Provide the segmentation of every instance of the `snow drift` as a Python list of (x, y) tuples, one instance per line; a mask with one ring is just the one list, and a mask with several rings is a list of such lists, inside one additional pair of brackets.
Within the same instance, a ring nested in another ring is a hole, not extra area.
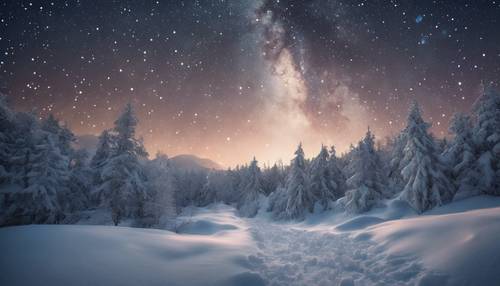
[[(498, 241), (500, 230), (500, 207), (489, 208), (457, 212), (461, 209), (466, 210), (468, 206), (480, 207), (485, 204), (484, 200), (494, 200), (494, 198), (478, 197), (439, 208), (427, 215), (413, 218), (385, 222), (372, 227), (361, 233), (358, 237), (370, 237), (390, 254), (401, 255), (414, 255), (420, 259), (428, 273), (422, 277), (422, 283), (426, 285), (497, 285), (500, 280), (500, 245)], [(495, 197), (496, 203), (500, 201)]]
[[(248, 253), (252, 251), (253, 244), (244, 228), (244, 223), (236, 218), (230, 207), (216, 206), (210, 210), (214, 221), (224, 221), (223, 228), (217, 229), (213, 224), (208, 235), (189, 235), (160, 230), (105, 226), (59, 225), (36, 225), (0, 228), (0, 268), (3, 272), (0, 276), (0, 285), (38, 285), (43, 281), (43, 285), (262, 285), (262, 279), (258, 274), (251, 272), (245, 267)], [(191, 232), (206, 233), (206, 229), (194, 230), (197, 226), (206, 224), (197, 222), (198, 218), (195, 213), (185, 225), (194, 224), (189, 228)], [(202, 221), (210, 220), (210, 214), (204, 213)]]
[(343, 213), (323, 212), (308, 217), (303, 222), (276, 222), (271, 219), (271, 214), (262, 211), (254, 218), (238, 218), (234, 208), (217, 204), (206, 208), (186, 208), (179, 220), (178, 233), (160, 230), (105, 226), (59, 225), (37, 225), (0, 228), (0, 285), (38, 285), (42, 280), (45, 285), (249, 285), (297, 286), (308, 285), (437, 285), (441, 286), (468, 285), (497, 285), (500, 280), (500, 246), (497, 241), (500, 230), (500, 198), (483, 196), (451, 203), (417, 216), (410, 206), (397, 200), (385, 202), (385, 206), (357, 216), (347, 216)]

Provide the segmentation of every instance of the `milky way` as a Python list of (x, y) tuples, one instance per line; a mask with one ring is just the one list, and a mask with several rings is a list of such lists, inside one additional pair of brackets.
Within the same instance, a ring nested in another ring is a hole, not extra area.
[(478, 94), (481, 82), (497, 82), (500, 78), (500, 1), (334, 1), (320, 0), (298, 1), (275, 0), (243, 1), (81, 1), (0, 1), (0, 89), (18, 110), (33, 110), (42, 117), (51, 112), (64, 121), (78, 134), (98, 134), (104, 129), (109, 128), (125, 103), (133, 102), (140, 120), (139, 132), (151, 154), (160, 149), (170, 155), (189, 153), (211, 158), (228, 166), (248, 161), (254, 155), (263, 162), (289, 159), (298, 143), (303, 142), (308, 156), (314, 155), (322, 144), (335, 144), (340, 151), (346, 150), (350, 143), (356, 143), (369, 125), (380, 140), (397, 132), (404, 126), (408, 103), (414, 99), (420, 102), (436, 136), (446, 136), (449, 118), (455, 111), (468, 111)]

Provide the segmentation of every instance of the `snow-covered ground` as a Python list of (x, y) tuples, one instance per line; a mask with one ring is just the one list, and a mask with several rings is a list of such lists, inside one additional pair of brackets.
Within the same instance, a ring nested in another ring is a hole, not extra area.
[(40, 225), (0, 228), (0, 285), (38, 285), (42, 280), (45, 285), (434, 285), (497, 285), (500, 280), (500, 198), (476, 197), (444, 206), (420, 216), (415, 215), (406, 205), (394, 201), (387, 202), (387, 206), (356, 217), (347, 217), (343, 214), (327, 213), (311, 215), (302, 223), (272, 222), (264, 212), (253, 219), (238, 218), (231, 207), (217, 205), (202, 209), (186, 209), (177, 233), (167, 231), (106, 226), (58, 225)]
[(0, 229), (0, 285), (147, 285), (263, 285), (260, 276), (248, 272), (247, 257), (254, 249), (251, 237), (246, 230), (246, 223), (235, 216), (232, 208), (217, 204), (209, 210), (197, 210), (192, 217), (181, 218), (193, 221), (195, 225), (180, 227), (188, 232), (198, 234), (177, 234), (169, 231), (123, 227), (79, 225), (38, 225), (11, 227)]

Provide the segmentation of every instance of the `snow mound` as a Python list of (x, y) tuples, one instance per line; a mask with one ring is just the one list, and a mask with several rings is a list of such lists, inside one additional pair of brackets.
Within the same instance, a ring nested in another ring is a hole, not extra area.
[(227, 231), (241, 230), (242, 224), (242, 220), (235, 213), (234, 208), (223, 204), (214, 204), (204, 208), (186, 208), (181, 216), (178, 218), (179, 224), (177, 232), (182, 234), (205, 235), (212, 235), (219, 234), (223, 235)]
[(251, 232), (258, 248), (257, 252), (248, 257), (249, 268), (258, 273), (271, 285), (411, 285), (428, 286), (475, 285), (497, 285), (500, 280), (500, 246), (497, 241), (500, 231), (500, 198), (483, 196), (449, 204), (418, 216), (405, 202), (398, 200), (387, 201), (383, 207), (374, 209), (366, 214), (351, 217), (336, 213), (312, 216), (304, 223), (276, 223), (263, 216), (248, 221)]
[(425, 215), (413, 218), (390, 221), (373, 226), (358, 235), (358, 237), (370, 237), (383, 248), (385, 253), (392, 255), (414, 255), (420, 260), (427, 271), (420, 279), (420, 284), (425, 285), (493, 285), (500, 280), (500, 245), (497, 240), (500, 232), (500, 207), (488, 208), (476, 210), (467, 210), (473, 207), (485, 207), (500, 204), (498, 198), (486, 198), (493, 201), (486, 202), (485, 198), (473, 198), (473, 199), (444, 206)]
[(238, 228), (234, 225), (228, 224), (220, 224), (214, 223), (210, 221), (204, 220), (200, 220), (198, 221), (186, 223), (180, 226), (177, 230), (178, 233), (187, 234), (210, 235), (215, 234), (221, 231), (228, 230), (234, 230)]

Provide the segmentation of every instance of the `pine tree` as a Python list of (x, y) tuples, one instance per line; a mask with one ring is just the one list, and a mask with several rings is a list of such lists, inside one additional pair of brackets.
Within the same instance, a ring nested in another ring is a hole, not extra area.
[(282, 166), (280, 167), (279, 168), (277, 164), (275, 164), (270, 168), (266, 169), (262, 171), (262, 187), (265, 195), (269, 195), (275, 191), (279, 187), (277, 186), (282, 185), (283, 181), (283, 170)]
[[(102, 172), (104, 167), (108, 162), (111, 157), (114, 146), (113, 137), (108, 130), (104, 130), (99, 137), (96, 152), (92, 158), (90, 163), (90, 167), (92, 171), (92, 184), (95, 186), (99, 186), (103, 183), (102, 176)], [(99, 198), (94, 198), (94, 200), (99, 201)], [(99, 195), (99, 191), (98, 193), (93, 195)]]
[(77, 151), (73, 149), (72, 144), (77, 140), (69, 127), (62, 125), (51, 113), (46, 119), (42, 120), (40, 126), (41, 130), (45, 132), (51, 142), (56, 146), (63, 161), (67, 164), (65, 168), (68, 176), (67, 181), (69, 182), (64, 187), (64, 191), (59, 191), (59, 201), (61, 210), (67, 212), (72, 212), (86, 208), (88, 201), (89, 181), (90, 177), (85, 176), (89, 174), (89, 171), (85, 165), (86, 157), (87, 156), (84, 151)]
[(71, 145), (76, 140), (74, 134), (66, 126), (62, 126), (58, 120), (51, 114), (41, 122), (41, 129), (49, 133), (53, 138), (52, 140), (57, 144), (63, 156), (68, 156), (70, 159), (73, 154), (73, 149)]
[(13, 150), (11, 160), (11, 182), (25, 188), (29, 187), (28, 180), (28, 174), (30, 171), (29, 161), (35, 149), (35, 144), (38, 139), (36, 134), (39, 134), (39, 124), (33, 114), (20, 112), (16, 114), (14, 119), (16, 128), (13, 132), (14, 144), (15, 148)]
[(405, 185), (405, 182), (401, 173), (404, 166), (401, 165), (404, 155), (404, 150), (407, 141), (405, 137), (406, 133), (402, 132), (390, 141), (389, 146), (390, 153), (388, 167), (388, 175), (389, 179), (390, 187), (393, 193), (397, 193), (401, 192)]
[(406, 127), (404, 131), (405, 142), (404, 157), (400, 163), (403, 168), (401, 173), (405, 182), (405, 186), (402, 193), (400, 194), (400, 198), (408, 202), (416, 211), (421, 212), (428, 210), (451, 200), (453, 195), (453, 187), (445, 173), (446, 167), (441, 160), (434, 140), (428, 132), (429, 124), (422, 119), (420, 109), (415, 101), (411, 106)]
[(335, 147), (331, 146), (329, 153), (330, 153), (329, 164), (329, 169), (333, 180), (336, 186), (333, 191), (336, 200), (344, 196), (347, 187), (346, 184), (346, 179), (345, 175), (342, 171), (343, 167), (343, 163), (341, 159), (337, 157)]
[(244, 180), (245, 184), (242, 188), (242, 195), (238, 203), (238, 207), (240, 215), (247, 217), (252, 217), (256, 215), (258, 211), (259, 207), (259, 199), (264, 193), (261, 182), (262, 180), (261, 170), (258, 166), (258, 162), (254, 157), (245, 173), (246, 180)]
[(339, 198), (342, 192), (341, 187), (340, 178), (335, 176), (340, 176), (340, 171), (337, 167), (334, 148), (332, 151), (333, 157), (332, 159), (326, 147), (322, 146), (320, 152), (317, 157), (312, 160), (309, 170), (310, 178), (310, 185), (311, 191), (314, 196), (314, 200), (320, 204), (323, 209), (327, 209), (330, 202), (332, 202)]
[(178, 208), (193, 205), (200, 205), (200, 197), (202, 190), (206, 183), (207, 177), (207, 172), (188, 170), (190, 171), (176, 170), (174, 168), (173, 173), (174, 179), (173, 177), (174, 185), (175, 189), (181, 191), (175, 192), (175, 204)]
[(477, 189), (475, 186), (479, 175), (475, 172), (474, 165), (476, 159), (475, 150), (472, 134), (472, 126), (470, 118), (466, 115), (462, 114), (455, 114), (451, 122), (449, 130), (455, 135), (449, 146), (443, 154), (447, 163), (451, 168), (451, 177), (455, 185), (456, 193), (453, 199), (460, 199), (472, 196), (478, 194)]
[(279, 189), (277, 194), (273, 196), (275, 201), (273, 203), (273, 210), (275, 217), (289, 219), (303, 219), (307, 211), (312, 212), (314, 205), (314, 196), (309, 187), (309, 183), (306, 168), (307, 168), (301, 143), (295, 153), (295, 157), (292, 161), (285, 185), (283, 189)]
[(378, 201), (384, 198), (386, 183), (386, 179), (383, 173), (383, 168), (381, 160), (375, 146), (374, 136), (369, 129), (363, 140), (359, 142), (357, 147), (353, 151), (352, 157), (349, 166), (352, 176), (346, 181), (349, 188), (344, 197), (340, 201), (344, 206), (347, 213), (361, 213), (369, 210), (378, 203)]
[(147, 187), (150, 194), (145, 205), (145, 217), (143, 220), (143, 226), (158, 226), (164, 228), (173, 228), (173, 220), (176, 216), (175, 193), (175, 189), (173, 181), (173, 174), (169, 159), (165, 154), (158, 153), (155, 159), (148, 162), (146, 170), (146, 175), (148, 179)]
[(488, 84), (484, 89), (482, 94), (475, 104), (474, 109), (476, 120), (473, 132), (474, 140), (477, 150), (477, 154), (478, 158), (475, 163), (475, 169), (478, 174), (480, 179), (477, 183), (478, 192), (493, 195), (500, 195), (500, 94), (494, 90), (492, 86)]
[(26, 171), (25, 178), (26, 186), (22, 191), (15, 194), (13, 199), (16, 203), (11, 208), (12, 216), (19, 218), (18, 223), (59, 223), (63, 217), (63, 211), (59, 203), (61, 196), (67, 195), (68, 179), (68, 162), (66, 157), (62, 155), (53, 137), (47, 132), (35, 129), (37, 133), (34, 138), (36, 140), (33, 146), (33, 150), (27, 155), (25, 163)]
[(144, 205), (147, 195), (145, 185), (146, 178), (143, 172), (143, 168), (140, 162), (147, 154), (141, 141), (135, 139), (135, 129), (137, 124), (137, 120), (135, 116), (131, 105), (127, 104), (124, 111), (116, 121), (114, 130), (115, 134), (114, 147), (107, 162), (103, 167), (101, 175), (102, 182), (98, 189), (99, 196), (101, 204), (110, 206), (115, 224), (118, 224), (123, 217), (134, 217), (139, 218), (144, 215)]
[(15, 129), (14, 113), (7, 104), (5, 95), (0, 95), (0, 183), (6, 182), (10, 180), (12, 176), (11, 172), (12, 164), (12, 158), (14, 150), (14, 139), (12, 136)]
[(69, 176), (69, 193), (65, 196), (65, 200), (61, 204), (63, 205), (63, 209), (73, 212), (86, 209), (90, 206), (90, 192), (92, 185), (92, 171), (88, 164), (88, 152), (83, 149), (79, 150), (73, 151), (73, 158), (70, 165)]

